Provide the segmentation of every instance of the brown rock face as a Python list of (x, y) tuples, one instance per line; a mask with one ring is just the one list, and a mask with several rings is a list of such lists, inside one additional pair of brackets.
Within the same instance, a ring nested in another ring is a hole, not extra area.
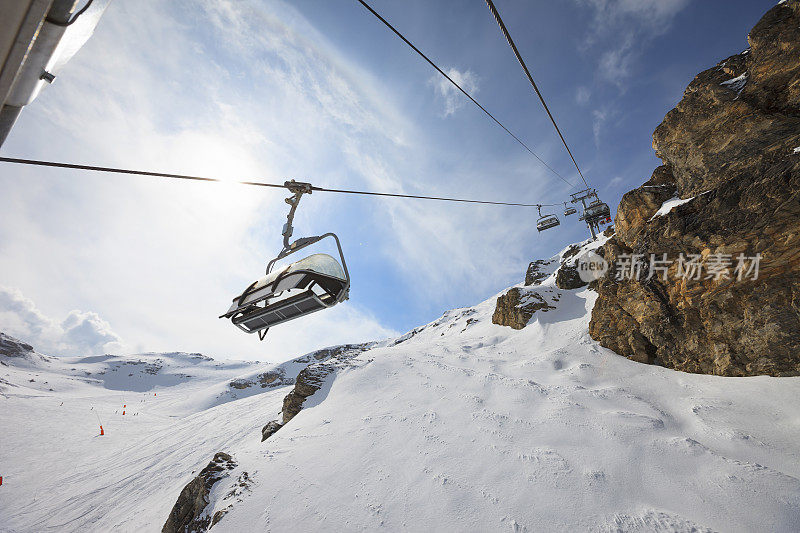
[(33, 352), (34, 351), (32, 346), (12, 337), (0, 332), (0, 354), (9, 357), (22, 357)]
[(649, 221), (665, 201), (675, 196), (676, 190), (674, 178), (670, 169), (667, 165), (662, 165), (655, 170), (651, 179), (642, 186), (626, 193), (623, 197), (618, 208), (615, 223), (615, 232), (623, 242), (634, 242), (647, 225)]
[(281, 428), (282, 424), (276, 421), (271, 421), (262, 428), (262, 437), (261, 441), (263, 442), (266, 440)]
[(553, 263), (553, 259), (549, 260), (535, 260), (530, 263), (526, 272), (525, 280), (524, 284), (527, 286), (541, 283), (545, 279), (549, 276), (548, 266)]
[[(698, 75), (687, 88), (679, 105), (669, 113), (653, 134), (654, 150), (664, 163), (643, 186), (623, 196), (615, 220), (616, 235), (604, 246), (605, 260), (618, 265), (621, 254), (642, 254), (645, 265), (639, 280), (619, 280), (614, 267), (597, 284), (598, 297), (590, 325), (590, 335), (606, 347), (638, 361), (654, 363), (689, 372), (734, 376), (765, 374), (778, 376), (800, 374), (800, 149), (800, 92), (800, 0), (790, 0), (771, 9), (749, 34), (750, 49)], [(699, 281), (679, 278), (674, 262), (665, 281), (659, 273), (647, 281), (649, 256), (665, 254), (672, 260), (680, 255), (699, 254), (706, 269), (716, 253), (732, 259), (728, 278), (715, 279), (705, 268)], [(739, 253), (749, 257), (761, 254), (758, 276), (739, 279), (734, 271)], [(662, 216), (653, 216), (665, 200), (674, 197), (690, 200)]]
[(498, 297), (495, 311), (492, 318), (492, 322), (499, 325), (508, 326), (518, 330), (524, 328), (535, 312), (540, 311), (545, 312), (555, 307), (550, 305), (545, 298), (535, 291), (528, 289), (522, 289), (515, 287)]
[(589, 284), (582, 280), (576, 266), (566, 264), (562, 264), (556, 273), (556, 285), (558, 288), (567, 290), (580, 288)]
[[(320, 350), (296, 361), (312, 362), (298, 374), (297, 378), (293, 380), (294, 388), (284, 398), (282, 410), (282, 422), (274, 420), (265, 425), (262, 429), (262, 442), (266, 440), (279, 430), (302, 410), (305, 400), (319, 390), (331, 374), (335, 373), (337, 369), (348, 366), (351, 359), (371, 347), (371, 343), (343, 345)], [(282, 370), (280, 376), (284, 379)]]
[(288, 423), (294, 416), (300, 412), (305, 399), (317, 392), (322, 386), (327, 376), (336, 370), (336, 366), (327, 364), (316, 364), (303, 369), (297, 376), (294, 389), (284, 398), (283, 407), (283, 424)]
[[(212, 524), (212, 517), (204, 515), (204, 511), (209, 502), (208, 497), (211, 490), (215, 483), (228, 475), (228, 471), (236, 467), (236, 464), (231, 456), (223, 452), (218, 452), (213, 459), (200, 473), (197, 477), (184, 487), (165, 524), (162, 529), (162, 533), (194, 533), (207, 531)], [(218, 512), (213, 520), (213, 524), (218, 521), (221, 516)]]

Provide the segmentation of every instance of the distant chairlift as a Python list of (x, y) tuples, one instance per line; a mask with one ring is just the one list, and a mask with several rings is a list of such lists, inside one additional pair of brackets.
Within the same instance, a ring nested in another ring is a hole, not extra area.
[(539, 214), (539, 218), (537, 221), (537, 230), (540, 232), (544, 230), (552, 228), (560, 225), (560, 221), (558, 219), (555, 215), (542, 215), (541, 210), (541, 206), (537, 206)]
[[(270, 327), (331, 307), (347, 299), (349, 295), (350, 279), (339, 239), (333, 232), (318, 236), (298, 239), (292, 243), (288, 243), (293, 231), (292, 224), (293, 218), (302, 194), (312, 192), (311, 184), (292, 181), (285, 185), (295, 195), (285, 200), (291, 207), (283, 229), (284, 247), (277, 257), (269, 262), (265, 276), (249, 285), (241, 294), (235, 297), (228, 311), (219, 318), (230, 318), (232, 323), (247, 333), (257, 333), (262, 341)], [(314, 254), (292, 263), (280, 270), (272, 271), (276, 262), (329, 236), (335, 240), (341, 260), (341, 266), (333, 256), (322, 253)]]
[(566, 202), (564, 202), (565, 208), (564, 212), (564, 216), (568, 216), (576, 213), (577, 211), (578, 210), (574, 207), (569, 206), (568, 207)]

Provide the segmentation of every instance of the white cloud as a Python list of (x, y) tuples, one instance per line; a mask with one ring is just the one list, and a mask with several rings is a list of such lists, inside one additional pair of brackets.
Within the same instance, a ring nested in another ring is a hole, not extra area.
[(600, 50), (599, 69), (600, 77), (624, 90), (627, 82), (633, 74), (633, 67), (643, 49), (656, 37), (668, 31), (675, 16), (687, 6), (691, 0), (573, 0), (592, 10), (594, 30), (586, 38), (584, 43), (585, 49)]
[(617, 176), (612, 179), (609, 182), (606, 187), (606, 189), (613, 189), (619, 186), (624, 183), (625, 180), (620, 176)]
[[(274, 1), (267, 10), (260, 2), (167, 2), (158, 0), (133, 4), (113, 2), (94, 36), (59, 78), (59, 86), (47, 91), (24, 113), (5, 149), (8, 153), (228, 178), (282, 182), (290, 177), (314, 177), (321, 186), (341, 158), (339, 145), (366, 135), (373, 142), (396, 146), (405, 136), (406, 123), (366, 75), (334, 55), (290, 5)], [(233, 297), (263, 273), (267, 260), (279, 250), (281, 226), (286, 213), (282, 192), (234, 186), (188, 183), (3, 166), (0, 170), (0, 187), (9, 193), (0, 197), (0, 269), (6, 282), (14, 284), (56, 316), (75, 308), (92, 309), (96, 314), (74, 313), (64, 322), (30, 319), (19, 335), (32, 341), (37, 328), (47, 331), (50, 345), (78, 351), (96, 348), (113, 334), (105, 318), (134, 351), (200, 351), (219, 357), (284, 360), (325, 345), (394, 335), (356, 300), (269, 332), (269, 342), (261, 343), (218, 318)], [(300, 232), (326, 229), (332, 215), (326, 200), (314, 194), (296, 220)], [(191, 27), (181, 15), (188, 12), (197, 14)]]
[(593, 133), (595, 145), (599, 147), (602, 130), (604, 124), (610, 116), (610, 113), (606, 107), (601, 109), (596, 109), (592, 111), (593, 123)]
[[(465, 104), (469, 100), (455, 86), (442, 76), (437, 73), (429, 82), (435, 88), (437, 96), (443, 101), (444, 106), (443, 115), (446, 117), (453, 114)], [(462, 72), (455, 68), (450, 68), (445, 70), (448, 76), (467, 92), (474, 97), (478, 90), (478, 78), (472, 71), (468, 70)]]
[(60, 322), (44, 314), (33, 301), (25, 297), (18, 289), (0, 286), (0, 330), (10, 335), (32, 344), (34, 348), (43, 353), (60, 355), (71, 354), (94, 354), (116, 352), (125, 349), (120, 337), (112, 331), (111, 326), (96, 313), (71, 310), (64, 320)]
[(616, 47), (603, 53), (600, 58), (599, 67), (599, 71), (602, 78), (616, 85), (621, 88), (625, 88), (625, 83), (631, 75), (631, 70), (632, 64), (635, 58), (635, 53), (632, 48), (634, 40), (633, 35), (628, 35), (623, 42), (619, 43)]
[[(263, 272), (266, 262), (278, 252), (286, 209), (283, 192), (242, 187), (130, 178), (4, 165), (0, 171), (0, 265), (4, 283), (19, 287), (51, 316), (65, 316), (73, 309), (92, 309), (135, 351), (200, 351), (215, 357), (283, 360), (326, 345), (379, 338), (395, 334), (369, 310), (362, 287), (382, 287), (391, 306), (395, 294), (414, 295), (415, 309), (471, 304), (519, 278), (534, 246), (558, 246), (530, 230), (536, 213), (522, 208), (502, 208), (343, 197), (319, 193), (304, 199), (295, 221), (296, 237), (334, 229), (342, 239), (346, 253), (364, 242), (364, 265), (350, 264), (352, 272), (370, 270), (371, 286), (354, 279), (350, 302), (272, 330), (263, 344), (218, 318), (236, 295)], [(59, 81), (26, 110), (4, 149), (8, 154), (205, 175), (280, 182), (291, 177), (323, 186), (514, 200), (513, 191), (524, 191), (524, 198), (544, 201), (558, 186), (524, 154), (465, 159), (462, 147), (450, 153), (436, 144), (395, 106), (391, 88), (341, 55), (290, 4), (280, 1), (145, 0), (136, 3), (112, 2), (94, 37), (59, 77)], [(95, 315), (71, 318), (73, 344), (89, 342), (83, 328), (93, 329), (100, 340), (110, 332)], [(475, 91), (474, 75), (466, 71), (459, 79)], [(558, 145), (537, 144), (545, 160)], [(381, 277), (393, 280), (388, 288)]]
[(591, 90), (585, 86), (581, 86), (576, 89), (575, 99), (576, 103), (582, 106), (587, 104), (591, 97)]

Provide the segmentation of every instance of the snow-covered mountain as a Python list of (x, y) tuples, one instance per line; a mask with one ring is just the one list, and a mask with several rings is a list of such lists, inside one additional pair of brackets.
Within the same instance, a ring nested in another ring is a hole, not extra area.
[[(473, 307), (448, 311), (439, 319), (395, 339), (323, 349), (278, 365), (213, 360), (200, 354), (170, 353), (61, 357), (40, 354), (22, 340), (0, 335), (0, 531), (19, 533), (51, 531), (131, 532), (354, 531), (735, 531), (800, 531), (800, 377), (721, 377), (759, 374), (798, 375), (798, 153), (798, 56), (800, 0), (782, 0), (750, 33), (751, 48), (700, 74), (656, 132), (656, 147), (664, 162), (645, 185), (625, 195), (615, 218), (616, 234), (568, 247), (552, 258), (532, 262), (523, 282)], [(705, 293), (680, 281), (618, 282), (609, 274), (587, 288), (573, 265), (589, 249), (611, 261), (625, 252), (764, 252), (759, 284), (734, 285), (732, 279), (704, 279)], [(688, 374), (660, 366), (721, 375)], [(303, 329), (302, 319), (282, 327)]]
[(51, 357), (37, 353), (22, 341), (0, 334), (0, 477), (0, 531), (112, 531), (154, 531), (160, 529), (180, 489), (198, 465), (206, 463), (214, 451), (257, 436), (271, 398), (280, 402), (297, 374), (313, 360), (311, 354), (279, 365), (229, 361), (219, 362), (199, 354), (175, 353), (153, 353), (124, 356)]
[[(537, 284), (519, 289), (543, 294), (548, 303), (520, 330), (492, 323), (496, 296), (474, 307), (449, 311), (438, 320), (394, 340), (325, 350), (279, 365), (214, 361), (195, 353), (50, 358), (3, 337), (0, 359), (0, 476), (0, 531), (159, 531), (163, 526), (216, 531), (347, 531), (376, 529), (418, 531), (793, 531), (800, 519), (800, 423), (796, 410), (800, 378), (732, 378), (687, 374), (626, 359), (602, 347), (588, 336), (588, 324), (596, 293), (587, 288), (559, 289), (556, 270), (568, 249), (547, 262)], [(278, 429), (262, 441), (262, 427), (272, 421)]]

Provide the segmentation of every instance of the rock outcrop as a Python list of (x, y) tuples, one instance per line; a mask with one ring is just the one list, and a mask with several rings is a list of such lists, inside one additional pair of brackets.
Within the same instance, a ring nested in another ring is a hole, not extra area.
[[(287, 377), (283, 368), (257, 375), (255, 380), (234, 380), (228, 385), (235, 389), (242, 389), (259, 384), (263, 388), (294, 384), (292, 391), (285, 397), (281, 414), (282, 420), (272, 420), (262, 428), (262, 442), (272, 436), (301, 411), (306, 400), (320, 390), (336, 371), (354, 364), (352, 359), (375, 345), (375, 343), (364, 343), (338, 346), (322, 349), (292, 361), (308, 365), (294, 378)], [(161, 533), (197, 533), (207, 531), (223, 517), (233, 504), (208, 510), (209, 494), (216, 483), (230, 476), (229, 471), (237, 467), (236, 463), (230, 455), (219, 451), (213, 459), (181, 492)], [(220, 500), (220, 504), (240, 498), (242, 493), (248, 491), (251, 482), (247, 472), (242, 472), (224, 497)]]
[(282, 413), (283, 424), (287, 423), (301, 411), (303, 404), (307, 398), (311, 396), (319, 390), (325, 382), (325, 378), (336, 369), (336, 365), (320, 363), (320, 364), (311, 365), (300, 372), (297, 377), (294, 389), (284, 398)]
[(6, 334), (0, 332), (0, 355), (11, 357), (24, 357), (34, 352), (34, 350), (32, 346)]
[(281, 428), (284, 425), (276, 421), (272, 421), (265, 425), (262, 429), (262, 437), (261, 442), (264, 442), (266, 440)]
[(524, 328), (536, 312), (546, 312), (554, 307), (537, 291), (527, 288), (514, 287), (510, 289), (504, 294), (498, 297), (495, 311), (492, 317), (492, 323), (500, 325), (507, 326), (518, 330)]
[[(592, 314), (590, 333), (600, 344), (634, 360), (658, 364), (683, 371), (730, 376), (764, 375), (800, 375), (800, 166), (800, 0), (788, 0), (773, 7), (749, 33), (750, 48), (699, 74), (688, 86), (678, 106), (668, 113), (653, 135), (654, 150), (663, 163), (643, 186), (624, 195), (615, 218), (616, 235), (604, 245), (604, 258), (613, 266), (596, 285), (599, 295)], [(680, 253), (689, 259), (693, 253), (702, 267), (700, 279), (678, 275)], [(643, 264), (638, 279), (620, 279), (619, 266), (638, 257)], [(651, 259), (662, 259), (664, 253), (671, 262), (667, 271), (651, 268)], [(671, 210), (661, 208), (665, 200), (677, 200)], [(752, 269), (758, 263), (757, 277)]]
[(320, 390), (330, 375), (340, 369), (350, 365), (350, 360), (359, 354), (373, 346), (373, 343), (344, 345), (323, 349), (306, 356), (306, 360), (315, 361), (299, 372), (295, 380), (293, 389), (284, 398), (281, 414), (281, 421), (274, 420), (265, 425), (262, 429), (262, 442), (268, 439), (286, 424), (301, 411), (306, 400)]
[(247, 379), (241, 378), (232, 380), (229, 384), (230, 388), (241, 390), (249, 388), (258, 385), (262, 388), (272, 388), (294, 384), (294, 379), (286, 377), (285, 372), (281, 367), (275, 370), (258, 374), (252, 379)]
[(196, 533), (205, 532), (222, 518), (222, 513), (216, 513), (213, 517), (205, 511), (209, 501), (209, 494), (216, 483), (229, 475), (229, 471), (236, 467), (236, 463), (231, 456), (223, 452), (218, 452), (210, 463), (188, 484), (184, 487), (167, 520), (162, 529), (162, 533)]
[(553, 258), (548, 260), (535, 260), (530, 263), (527, 269), (525, 279), (525, 286), (535, 285), (540, 283), (546, 279), (550, 274), (548, 267), (554, 262)]
[(589, 284), (582, 280), (576, 266), (568, 264), (562, 264), (556, 273), (556, 278), (555, 282), (557, 287), (561, 289), (568, 290), (580, 288)]

